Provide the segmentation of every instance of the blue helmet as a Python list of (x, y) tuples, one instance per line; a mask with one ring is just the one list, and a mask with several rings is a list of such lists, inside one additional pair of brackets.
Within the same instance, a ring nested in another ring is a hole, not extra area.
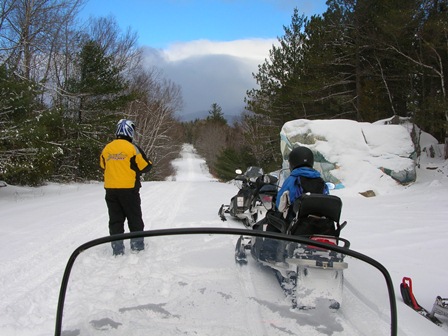
[(135, 125), (133, 121), (125, 119), (121, 119), (117, 124), (117, 128), (115, 134), (117, 138), (123, 137), (127, 137), (128, 138), (133, 139), (135, 129)]

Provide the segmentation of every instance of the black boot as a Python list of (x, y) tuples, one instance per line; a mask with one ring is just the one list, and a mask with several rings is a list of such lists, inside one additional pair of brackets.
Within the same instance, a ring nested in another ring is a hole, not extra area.
[(144, 243), (144, 239), (142, 238), (133, 238), (135, 239), (131, 239), (131, 243), (130, 243), (132, 252), (133, 251), (137, 251), (135, 252), (141, 251), (145, 249)]
[(113, 251), (113, 255), (116, 256), (120, 255), (124, 255), (124, 250), (125, 250), (123, 241), (113, 241), (115, 242), (111, 242), (112, 247)]

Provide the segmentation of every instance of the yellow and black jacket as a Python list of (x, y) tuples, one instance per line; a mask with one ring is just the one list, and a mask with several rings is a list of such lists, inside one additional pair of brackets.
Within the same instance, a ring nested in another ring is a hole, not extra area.
[(104, 187), (107, 189), (135, 189), (141, 187), (140, 180), (141, 174), (149, 171), (152, 167), (152, 162), (148, 160), (144, 152), (136, 145), (125, 139), (116, 139), (105, 146), (100, 157), (100, 165), (104, 172)]

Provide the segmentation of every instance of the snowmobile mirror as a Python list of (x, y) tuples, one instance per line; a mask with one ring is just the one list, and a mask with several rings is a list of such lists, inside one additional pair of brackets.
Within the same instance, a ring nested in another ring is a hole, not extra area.
[(235, 172), (236, 174), (241, 175), (242, 174), (242, 170), (240, 169), (236, 169)]
[[(396, 303), (390, 275), (382, 265), (369, 257), (349, 249), (337, 241), (319, 241), (254, 230), (223, 228), (187, 228), (147, 231), (99, 238), (79, 246), (70, 256), (62, 279), (56, 316), (55, 335), (141, 335), (145, 334), (168, 335), (188, 334), (207, 335), (277, 335), (279, 330), (292, 335), (397, 335)], [(122, 240), (125, 246), (125, 254), (113, 256), (111, 244)], [(132, 252), (132, 240), (144, 238), (145, 250)]]
[(268, 184), (276, 184), (278, 182), (278, 178), (272, 175), (268, 174), (264, 175), (263, 176), (263, 183)]

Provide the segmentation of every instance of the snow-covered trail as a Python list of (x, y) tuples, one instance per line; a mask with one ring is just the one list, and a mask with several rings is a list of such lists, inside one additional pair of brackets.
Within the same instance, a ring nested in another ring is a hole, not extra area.
[(214, 189), (213, 194), (222, 195), (222, 202), (228, 202), (235, 193), (236, 189), (234, 185), (219, 183), (210, 175), (204, 159), (199, 157), (191, 145), (184, 145), (180, 158), (171, 162), (176, 170), (176, 175), (170, 178), (165, 182), (157, 182), (145, 183), (141, 191), (142, 199), (142, 208), (145, 224), (145, 229), (157, 229), (185, 227), (215, 226), (242, 227), (233, 221), (222, 222), (219, 218), (218, 213), (220, 203), (216, 204), (216, 199), (210, 195), (210, 186)]
[[(9, 186), (0, 191), (0, 207), (3, 218), (13, 218), (14, 222), (0, 224), (0, 335), (47, 335), (52, 333), (60, 283), (67, 260), (75, 248), (89, 240), (108, 235), (108, 218), (102, 183), (63, 185), (52, 184), (39, 188), (29, 188)], [(222, 201), (228, 200), (236, 192), (233, 185), (219, 183), (207, 173), (205, 161), (197, 156), (188, 144), (182, 153), (183, 157), (173, 162), (178, 174), (166, 182), (144, 182), (141, 190), (142, 206), (145, 229), (156, 229), (178, 227), (217, 226), (228, 226), (241, 227), (238, 223), (231, 221), (224, 223), (220, 220), (217, 214), (220, 204), (216, 204), (216, 199), (208, 194), (211, 183), (215, 189), (222, 191)]]
[(1, 234), (0, 243), (0, 312), (0, 335), (37, 335), (54, 329), (54, 317), (49, 320), (49, 316), (55, 316), (58, 290), (65, 265), (73, 249), (86, 241), (104, 235), (104, 224), (107, 228), (107, 214), (102, 195), (103, 190), (100, 184), (89, 184), (85, 185), (50, 185), (43, 188), (16, 188), (9, 186), (0, 193), (0, 204), (3, 218), (14, 218), (14, 222), (4, 223), (0, 226)]
[[(74, 249), (89, 240), (108, 235), (108, 219), (102, 183), (60, 185), (52, 184), (38, 188), (30, 188), (9, 186), (0, 190), (0, 335), (40, 336), (53, 334), (57, 302), (62, 275), (68, 259)], [(394, 280), (399, 316), (399, 335), (446, 335), (446, 331), (423, 319), (401, 302), (398, 286), (402, 276), (411, 276), (414, 281), (414, 290), (420, 303), (429, 309), (436, 295), (446, 296), (446, 278), (448, 274), (444, 266), (447, 228), (445, 224), (448, 212), (447, 173), (427, 170), (422, 167), (418, 174), (422, 177), (414, 184), (399, 191), (369, 199), (360, 197), (354, 189), (338, 190), (334, 193), (342, 198), (344, 205), (342, 219), (349, 222), (342, 235), (351, 241), (352, 248), (375, 258), (387, 267)], [(244, 228), (241, 223), (231, 220), (222, 223), (217, 213), (220, 205), (228, 202), (237, 190), (235, 185), (217, 182), (207, 173), (204, 160), (198, 157), (191, 146), (185, 146), (180, 159), (173, 161), (178, 173), (166, 182), (144, 182), (141, 190), (143, 215), (147, 230), (177, 227), (231, 227)], [(260, 268), (247, 267), (231, 274), (239, 290), (257, 297), (261, 292), (268, 292), (273, 283), (266, 276), (259, 279)], [(242, 321), (251, 320), (253, 311), (245, 311)], [(158, 253), (165, 254), (171, 250), (161, 244)], [(249, 326), (254, 334), (263, 334), (256, 326)], [(126, 255), (122, 262), (136, 256)], [(229, 241), (229, 247), (235, 242)]]

